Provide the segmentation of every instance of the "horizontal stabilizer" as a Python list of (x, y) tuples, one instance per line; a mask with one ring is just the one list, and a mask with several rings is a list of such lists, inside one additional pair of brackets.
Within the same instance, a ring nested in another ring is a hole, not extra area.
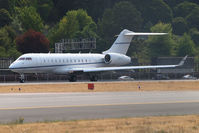
[(150, 35), (167, 35), (169, 33), (141, 33), (132, 32), (124, 34), (127, 36), (134, 36), (139, 35), (143, 36)]

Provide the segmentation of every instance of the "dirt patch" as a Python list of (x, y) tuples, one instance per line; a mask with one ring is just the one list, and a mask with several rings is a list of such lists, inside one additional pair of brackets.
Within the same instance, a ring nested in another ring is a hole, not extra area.
[(122, 82), (98, 82), (94, 83), (94, 90), (88, 90), (88, 83), (74, 83), (46, 84), (31, 84), (33, 85), (28, 84), (10, 85), (0, 85), (0, 93), (34, 93), (53, 92), (104, 92), (123, 91), (178, 91), (195, 90), (199, 91), (199, 80), (194, 80), (196, 81), (142, 81)]
[(112, 119), (94, 120), (82, 120), (78, 121), (58, 122), (41, 123), (23, 124), (16, 124), (0, 125), (0, 132), (3, 133), (75, 133), (102, 133), (100, 132), (107, 133), (122, 133), (120, 132), (127, 133), (198, 133), (199, 131), (199, 116), (197, 115), (191, 115), (187, 116), (169, 116), (153, 117), (131, 118)]

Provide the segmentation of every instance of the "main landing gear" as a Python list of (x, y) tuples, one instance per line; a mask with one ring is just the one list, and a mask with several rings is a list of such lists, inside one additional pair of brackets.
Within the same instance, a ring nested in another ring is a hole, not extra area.
[(90, 81), (97, 81), (98, 80), (98, 76), (96, 75), (90, 75)]
[[(77, 80), (77, 76), (75, 75), (69, 75), (68, 81), (69, 80), (71, 82), (76, 82)], [(98, 79), (98, 75), (89, 75), (90, 82), (91, 81), (97, 81)]]
[(25, 77), (24, 74), (21, 74), (19, 78), (19, 82), (22, 83), (26, 82), (25, 81)]
[(70, 75), (68, 79), (70, 82), (76, 82), (77, 80), (77, 76), (75, 75)]

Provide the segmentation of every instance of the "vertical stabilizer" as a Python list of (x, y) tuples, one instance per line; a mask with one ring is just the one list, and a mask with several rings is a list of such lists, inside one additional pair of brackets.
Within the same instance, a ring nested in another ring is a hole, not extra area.
[(130, 45), (131, 41), (133, 37), (134, 36), (127, 36), (124, 34), (131, 33), (133, 32), (125, 29), (119, 34), (119, 35), (111, 47), (111, 48), (103, 52), (103, 54), (112, 53), (117, 53), (124, 54), (124, 56), (127, 52)]
[(135, 36), (146, 36), (151, 35), (149, 36), (154, 35), (165, 35), (168, 33), (139, 33), (130, 31), (126, 29), (124, 29), (119, 35), (111, 47), (111, 48), (103, 52), (103, 54), (112, 53), (117, 53), (124, 54), (124, 56), (127, 52), (130, 45), (131, 41), (134, 35)]

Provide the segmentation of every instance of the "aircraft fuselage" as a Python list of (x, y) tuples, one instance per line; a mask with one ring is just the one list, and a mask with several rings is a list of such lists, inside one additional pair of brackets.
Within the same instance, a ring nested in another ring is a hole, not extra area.
[[(9, 68), (13, 71), (19, 73), (48, 73), (65, 74), (70, 73), (74, 70), (71, 69), (77, 68), (75, 69), (83, 68), (87, 68), (106, 67), (113, 66), (115, 65), (105, 63), (104, 60), (104, 56), (106, 55), (100, 54), (56, 54), (52, 53), (48, 54), (42, 53), (44, 54), (25, 54), (19, 57), (16, 61), (11, 64)], [(117, 66), (124, 65), (130, 63), (130, 59), (129, 62), (118, 61), (117, 64)]]

